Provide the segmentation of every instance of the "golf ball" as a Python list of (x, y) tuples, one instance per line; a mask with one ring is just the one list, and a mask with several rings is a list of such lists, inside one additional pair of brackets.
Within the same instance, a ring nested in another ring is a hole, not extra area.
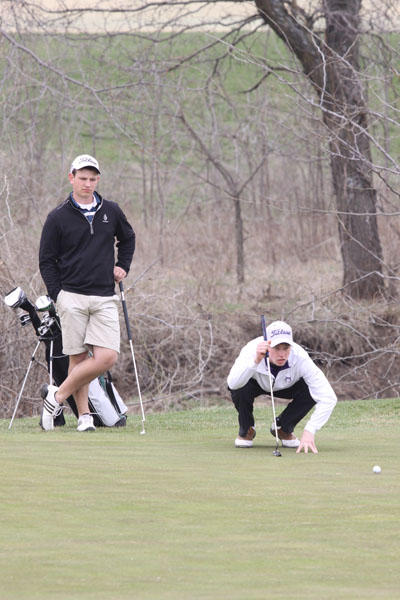
[(379, 474), (377, 473), (381, 473), (381, 467), (377, 465), (376, 464), (373, 468), (373, 472)]

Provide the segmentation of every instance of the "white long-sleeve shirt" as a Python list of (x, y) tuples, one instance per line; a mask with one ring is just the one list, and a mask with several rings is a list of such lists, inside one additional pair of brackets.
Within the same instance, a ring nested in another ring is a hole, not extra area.
[[(271, 373), (273, 391), (279, 398), (279, 390), (287, 389), (291, 387), (302, 378), (308, 386), (311, 395), (316, 404), (315, 408), (309, 420), (305, 426), (305, 430), (315, 434), (328, 420), (337, 402), (336, 395), (323, 372), (315, 364), (304, 349), (297, 344), (292, 344), (287, 368), (280, 370), (275, 378)], [(255, 363), (257, 345), (263, 340), (263, 336), (252, 340), (244, 346), (231, 369), (227, 381), (229, 388), (233, 390), (243, 387), (251, 378), (255, 379), (263, 390), (270, 392), (269, 374), (264, 359), (259, 364)]]

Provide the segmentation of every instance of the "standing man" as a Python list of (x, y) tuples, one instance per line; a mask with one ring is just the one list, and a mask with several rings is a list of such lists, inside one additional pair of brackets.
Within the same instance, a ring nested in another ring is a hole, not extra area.
[[(235, 441), (235, 447), (246, 448), (252, 447), (256, 432), (253, 414), (254, 399), (258, 396), (271, 393), (268, 371), (265, 358), (268, 351), (274, 393), (281, 398), (292, 400), (276, 419), (278, 437), (284, 447), (297, 447), (297, 454), (303, 449), (306, 454), (310, 450), (314, 453), (318, 452), (315, 442), (315, 434), (328, 420), (337, 402), (336, 395), (322, 371), (317, 367), (304, 349), (293, 341), (291, 326), (284, 322), (278, 320), (267, 327), (267, 342), (261, 337), (251, 340), (241, 351), (230, 372), (227, 380), (233, 402), (238, 413), (239, 434)], [(296, 425), (313, 407), (314, 411), (306, 424), (300, 440), (293, 433)], [(271, 433), (275, 438), (275, 422), (270, 429)]]
[(41, 423), (42, 429), (51, 430), (54, 426), (54, 419), (61, 410), (64, 402), (70, 395), (74, 396), (79, 415), (77, 431), (91, 431), (95, 429), (88, 405), (88, 388), (91, 381), (114, 365), (118, 357), (120, 340), (118, 305), (119, 299), (115, 292), (115, 283), (119, 283), (128, 273), (135, 247), (135, 233), (117, 203), (103, 199), (95, 190), (100, 178), (100, 168), (96, 159), (88, 155), (80, 155), (73, 160), (68, 177), (73, 190), (65, 201), (49, 213), (42, 231), (39, 254), (39, 268), (50, 297), (55, 301), (62, 328), (63, 352), (69, 356), (69, 374), (60, 387), (44, 384), (41, 393), (44, 400)]

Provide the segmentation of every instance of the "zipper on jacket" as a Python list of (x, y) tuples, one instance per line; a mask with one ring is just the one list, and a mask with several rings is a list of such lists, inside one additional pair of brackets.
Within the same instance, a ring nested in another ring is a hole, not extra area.
[(103, 201), (102, 199), (96, 210), (91, 222), (88, 221), (90, 226), (90, 234), (93, 235), (94, 235), (93, 224), (96, 217), (98, 213), (100, 208), (101, 208)]

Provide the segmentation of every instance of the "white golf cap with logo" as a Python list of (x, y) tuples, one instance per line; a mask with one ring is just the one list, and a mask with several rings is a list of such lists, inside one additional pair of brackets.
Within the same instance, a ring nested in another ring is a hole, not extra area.
[(271, 347), (275, 347), (279, 344), (285, 343), (286, 344), (293, 345), (293, 341), (292, 330), (290, 326), (286, 323), (282, 321), (276, 321), (267, 326), (267, 340), (271, 342)]
[(87, 167), (91, 167), (95, 168), (100, 175), (100, 170), (98, 161), (93, 157), (89, 155), (78, 155), (73, 161), (71, 165), (70, 172), (71, 174), (74, 170), (78, 170)]

